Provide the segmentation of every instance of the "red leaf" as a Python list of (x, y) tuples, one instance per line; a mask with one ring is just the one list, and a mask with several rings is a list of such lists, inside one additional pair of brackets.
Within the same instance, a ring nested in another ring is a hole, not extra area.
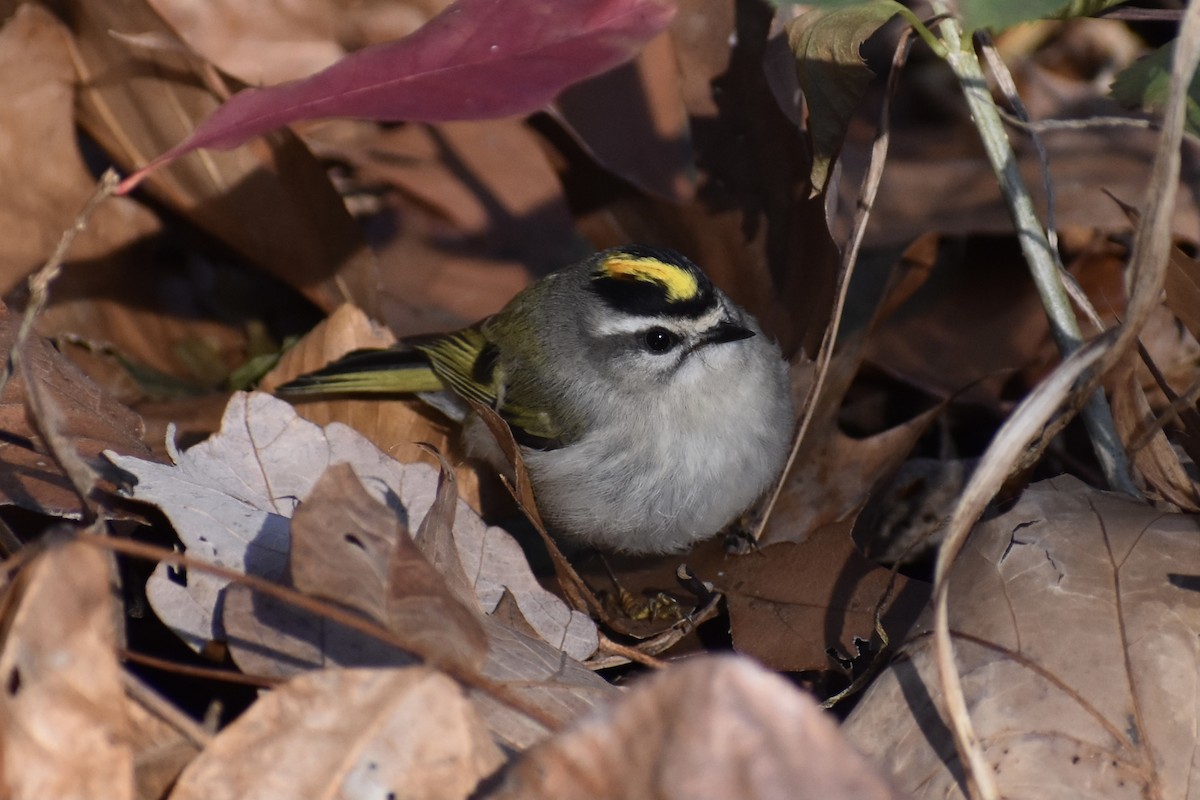
[(202, 123), (190, 137), (126, 180), (121, 190), (131, 189), (145, 173), (197, 148), (231, 148), (255, 136), (299, 120), (332, 116), (346, 116), (377, 120), (432, 122), (489, 118), (529, 113), (546, 105), (565, 87), (614, 67), (632, 58), (643, 44), (666, 27), (675, 13), (674, 0), (459, 0), (406, 38), (361, 50), (309, 78), (260, 89), (240, 91)]

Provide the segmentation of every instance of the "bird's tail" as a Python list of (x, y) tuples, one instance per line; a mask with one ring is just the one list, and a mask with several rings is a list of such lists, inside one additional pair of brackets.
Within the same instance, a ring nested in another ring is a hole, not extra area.
[(353, 351), (317, 371), (300, 376), (276, 388), (275, 394), (286, 397), (353, 394), (413, 394), (421, 392), (438, 392), (447, 387), (433, 371), (425, 354), (409, 347), (394, 347), (385, 349), (366, 349)]

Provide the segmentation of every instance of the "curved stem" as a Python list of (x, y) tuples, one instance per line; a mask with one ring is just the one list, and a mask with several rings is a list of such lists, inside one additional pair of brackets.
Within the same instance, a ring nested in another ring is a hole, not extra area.
[[(960, 82), (972, 117), (1016, 228), (1019, 242), (1047, 316), (1052, 334), (1064, 358), (1079, 349), (1083, 342), (1079, 325), (1057, 267), (1052, 247), (1037, 215), (1032, 196), (1019, 171), (1017, 159), (1008, 140), (999, 111), (988, 87), (982, 68), (969, 39), (965, 40), (958, 20), (949, 15), (945, 0), (932, 0), (935, 12), (946, 15), (936, 25), (945, 49), (945, 59)], [(1082, 416), (1098, 460), (1111, 487), (1136, 496), (1141, 496), (1130, 476), (1128, 456), (1117, 434), (1111, 410), (1101, 389), (1091, 395), (1082, 411)]]

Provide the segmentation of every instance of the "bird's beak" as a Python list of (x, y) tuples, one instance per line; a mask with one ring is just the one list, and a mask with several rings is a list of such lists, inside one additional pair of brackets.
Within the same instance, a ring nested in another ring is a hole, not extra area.
[(755, 335), (754, 331), (729, 321), (721, 321), (704, 335), (704, 344), (721, 344), (746, 339)]

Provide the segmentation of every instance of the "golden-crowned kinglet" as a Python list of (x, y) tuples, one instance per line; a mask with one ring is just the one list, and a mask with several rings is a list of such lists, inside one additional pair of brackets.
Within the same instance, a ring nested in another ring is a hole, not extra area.
[(755, 319), (718, 290), (693, 262), (673, 252), (639, 245), (605, 251), (555, 272), (525, 289), (497, 314), (463, 331), (408, 340), (386, 350), (360, 350), (276, 390), (286, 396), (338, 393), (421, 393), (445, 391), (492, 406), (508, 423), (520, 445), (540, 511), (554, 534), (606, 550), (640, 554), (675, 552), (718, 532), (760, 497), (782, 469), (794, 420), (786, 367), (777, 345), (763, 335)]

